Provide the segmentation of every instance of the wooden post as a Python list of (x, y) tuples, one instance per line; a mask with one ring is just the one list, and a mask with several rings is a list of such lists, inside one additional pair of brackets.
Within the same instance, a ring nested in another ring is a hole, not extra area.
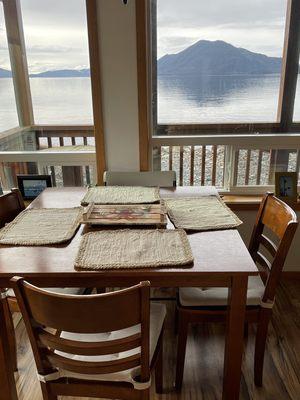
[(140, 166), (140, 171), (145, 171), (149, 170), (149, 137), (150, 133), (149, 124), (149, 111), (148, 92), (149, 94), (148, 85), (148, 53), (147, 51), (148, 31), (149, 4), (148, 0), (136, 0), (135, 4), (136, 8), (136, 32), (137, 52), (138, 96), (139, 133), (139, 144)]
[(100, 58), (99, 39), (99, 35), (97, 11), (97, 0), (86, 0), (87, 19), (90, 63), (91, 77), (91, 82), (93, 105), (94, 127), (96, 153), (97, 173), (97, 185), (103, 185), (103, 174), (106, 168), (105, 146), (102, 106), (102, 96), (101, 73)]
[(30, 126), (34, 124), (33, 112), (31, 95), (26, 54), (22, 19), (20, 3), (20, 0), (3, 0), (4, 15), (7, 34), (8, 44), (14, 88), (19, 122), (19, 126)]
[(280, 89), (278, 109), (278, 121), (280, 124), (280, 128), (281, 132), (285, 132), (290, 131), (293, 120), (294, 106), (295, 99), (299, 65), (300, 43), (300, 0), (288, 0), (286, 22), (283, 59), (282, 62), (282, 69)]
[[(299, 67), (300, 41), (300, 0), (288, 0), (287, 9), (285, 34), (283, 60), (282, 61), (282, 69), (277, 118), (280, 125), (280, 132), (288, 132), (292, 129), (293, 119), (295, 98)], [(285, 150), (279, 150), (277, 153), (276, 163), (279, 167), (280, 170), (288, 170), (289, 152)]]

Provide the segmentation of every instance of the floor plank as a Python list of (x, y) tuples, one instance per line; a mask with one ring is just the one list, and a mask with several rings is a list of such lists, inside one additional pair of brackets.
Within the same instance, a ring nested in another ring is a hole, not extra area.
[[(241, 386), (241, 400), (299, 400), (300, 394), (300, 281), (284, 281), (280, 287), (268, 338), (264, 374), (264, 388), (256, 388), (253, 382), (253, 359), (255, 330), (254, 326), (249, 328), (249, 336), (245, 343), (242, 381)], [(216, 400), (221, 398), (224, 348), (224, 334), (225, 330), (223, 326), (213, 324), (198, 326), (192, 326), (189, 333), (183, 388), (180, 394), (173, 391), (176, 357), (176, 338), (174, 334), (174, 303), (167, 300), (168, 312), (165, 341), (164, 366), (165, 379), (164, 386), (166, 392), (162, 395), (156, 395), (153, 384), (151, 399), (156, 400)], [(16, 314), (15, 319), (17, 325), (18, 357), (19, 371), (16, 375), (17, 386), (20, 400), (42, 400), (39, 384), (36, 377), (35, 365), (23, 322)], [(62, 397), (61, 400), (75, 400), (80, 398)]]

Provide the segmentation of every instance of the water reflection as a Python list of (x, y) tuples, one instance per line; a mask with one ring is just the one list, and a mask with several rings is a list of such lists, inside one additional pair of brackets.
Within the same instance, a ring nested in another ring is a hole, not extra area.
[(205, 122), (254, 121), (274, 121), (276, 117), (277, 105), (280, 79), (280, 75), (265, 75), (251, 76), (247, 75), (223, 76), (188, 76), (162, 75), (158, 77), (158, 119), (160, 123)]

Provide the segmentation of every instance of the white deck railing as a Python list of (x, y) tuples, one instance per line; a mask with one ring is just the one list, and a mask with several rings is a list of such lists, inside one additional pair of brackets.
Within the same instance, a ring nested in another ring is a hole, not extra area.
[(221, 189), (235, 193), (260, 193), (274, 189), (274, 183), (275, 171), (294, 171), (299, 173), (300, 161), (300, 134), (239, 134), (188, 136), (158, 136), (152, 138), (153, 158), (153, 168), (159, 170), (176, 170), (179, 185), (214, 185)]
[[(222, 135), (218, 134), (185, 136), (156, 136), (151, 139), (151, 144), (153, 151), (153, 168), (157, 170), (175, 170), (177, 174), (177, 185), (216, 185), (219, 189), (233, 193), (250, 193), (257, 194), (274, 189), (274, 179), (275, 171), (297, 171), (299, 175), (300, 161), (300, 134), (232, 134)], [(31, 128), (31, 136), (23, 129), (19, 131), (20, 140), (24, 139), (26, 134), (29, 138), (28, 143), (36, 142), (35, 150), (27, 151), (10, 151), (8, 146), (1, 149), (1, 144), (6, 143), (9, 138), (7, 133), (3, 139), (0, 136), (0, 177), (4, 186), (12, 186), (15, 181), (16, 174), (32, 172), (32, 165), (40, 173), (48, 173), (52, 175), (54, 185), (76, 185), (95, 183), (96, 159), (91, 127), (59, 127), (40, 130)], [(14, 140), (18, 132), (14, 130), (10, 133)]]

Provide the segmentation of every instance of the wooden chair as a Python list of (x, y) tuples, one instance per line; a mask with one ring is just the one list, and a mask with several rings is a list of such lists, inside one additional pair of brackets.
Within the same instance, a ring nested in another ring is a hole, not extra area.
[(7, 223), (11, 222), (19, 213), (25, 209), (25, 205), (20, 191), (18, 190), (20, 189), (13, 188), (10, 192), (0, 196), (0, 228), (1, 228)]
[[(249, 252), (261, 271), (261, 276), (249, 277), (248, 286), (246, 316), (246, 323), (245, 327), (246, 331), (249, 323), (257, 323), (257, 328), (255, 350), (254, 373), (256, 386), (262, 386), (263, 365), (268, 326), (272, 313), (277, 285), (278, 285), (282, 269), (298, 224), (295, 212), (286, 204), (275, 197), (272, 193), (267, 193), (263, 199), (258, 212), (249, 247)], [(181, 288), (179, 292), (177, 305), (178, 333), (177, 365), (176, 372), (176, 389), (180, 390), (182, 385), (188, 328), (190, 323), (217, 322), (226, 323), (228, 288)], [(268, 238), (272, 234), (272, 239)]]
[(22, 278), (14, 277), (12, 283), (20, 306), (33, 351), (44, 400), (57, 400), (58, 396), (71, 396), (134, 400), (150, 399), (149, 394), (151, 381), (150, 372), (156, 365), (156, 390), (162, 392), (162, 349), (163, 327), (166, 312), (164, 304), (150, 304), (149, 296), (150, 282), (144, 282), (132, 287), (116, 292), (83, 296), (57, 295), (31, 285)]
[[(4, 290), (6, 289), (0, 289), (0, 296), (5, 305), (5, 314), (6, 324), (10, 341), (12, 360), (14, 370), (17, 371), (17, 357), (15, 333), (12, 316), (13, 312), (20, 312), (18, 304), (14, 293), (12, 289)], [(10, 222), (21, 212), (25, 209), (25, 205), (21, 193), (18, 189), (14, 188), (8, 193), (0, 196), (0, 228), (4, 227), (4, 225)], [(84, 293), (85, 289), (77, 288), (50, 288), (47, 290), (50, 290), (61, 293), (78, 294)]]
[(103, 177), (105, 185), (110, 186), (145, 186), (149, 187), (153, 186), (164, 187), (176, 187), (176, 171), (157, 171), (135, 172), (121, 172), (105, 171)]

